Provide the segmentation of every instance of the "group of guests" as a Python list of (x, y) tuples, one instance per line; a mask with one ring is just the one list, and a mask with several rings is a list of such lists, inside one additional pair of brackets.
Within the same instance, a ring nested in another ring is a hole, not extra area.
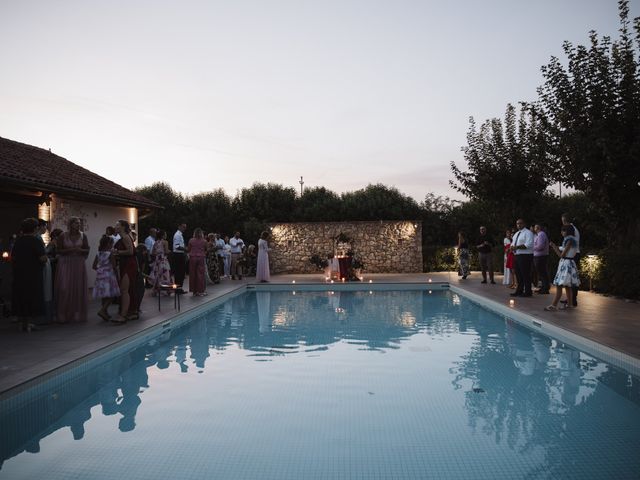
[(265, 282), (270, 281), (268, 236), (268, 232), (263, 232), (258, 242), (257, 253), (254, 245), (246, 246), (238, 231), (231, 238), (214, 233), (205, 234), (201, 228), (194, 229), (192, 238), (185, 242), (184, 233), (188, 226), (183, 222), (178, 227), (172, 238), (172, 249), (170, 250), (165, 231), (154, 228), (150, 228), (148, 237), (144, 241), (148, 255), (143, 261), (148, 283), (155, 295), (160, 294), (162, 285), (173, 284), (182, 289), (187, 270), (189, 274), (189, 288), (194, 296), (205, 296), (207, 283), (217, 284), (224, 278), (242, 280), (246, 269), (255, 274), (258, 281)]
[[(257, 251), (251, 244), (247, 249), (238, 231), (232, 238), (222, 238), (216, 233), (205, 234), (201, 228), (196, 228), (187, 243), (184, 239), (187, 224), (181, 224), (173, 236), (170, 250), (166, 232), (153, 227), (144, 242), (136, 246), (136, 237), (128, 221), (120, 220), (113, 227), (109, 226), (100, 239), (92, 267), (96, 272), (92, 296), (102, 302), (98, 314), (103, 320), (121, 324), (138, 318), (146, 287), (152, 289), (154, 295), (160, 295), (163, 286), (173, 286), (171, 290), (181, 294), (187, 268), (189, 273), (189, 289), (194, 296), (205, 296), (207, 282), (219, 283), (221, 278), (242, 279), (245, 265), (254, 259), (256, 281), (266, 282), (270, 281), (268, 232), (262, 232)], [(28, 218), (23, 221), (11, 250), (12, 276), (12, 310), (24, 331), (31, 331), (46, 323), (74, 323), (87, 321), (89, 297), (86, 263), (90, 250), (88, 239), (82, 230), (80, 218), (72, 217), (67, 222), (67, 231), (56, 229), (50, 232), (50, 241), (46, 246), (43, 237), (48, 231), (47, 221)], [(112, 315), (108, 307), (118, 304), (118, 311)]]
[[(534, 291), (539, 294), (549, 294), (551, 285), (556, 285), (556, 294), (551, 304), (544, 310), (551, 311), (577, 307), (577, 297), (580, 283), (578, 267), (580, 258), (580, 233), (568, 214), (562, 214), (561, 219), (562, 244), (558, 246), (550, 241), (545, 227), (540, 223), (528, 228), (523, 219), (517, 219), (515, 230), (507, 229), (503, 242), (504, 252), (504, 273), (503, 284), (516, 290), (510, 295), (516, 297), (531, 297)], [(482, 225), (475, 247), (478, 253), (483, 279), (481, 283), (487, 283), (487, 276), (494, 285), (493, 250), (495, 244), (487, 234), (487, 229)], [(465, 279), (469, 276), (470, 250), (469, 242), (463, 233), (459, 231), (457, 244), (458, 254), (459, 276)], [(555, 277), (551, 283), (548, 269), (548, 260), (550, 248), (554, 251), (560, 259)], [(562, 307), (558, 306), (561, 301), (563, 290), (567, 293)], [(539, 289), (534, 290), (533, 285), (539, 285)]]

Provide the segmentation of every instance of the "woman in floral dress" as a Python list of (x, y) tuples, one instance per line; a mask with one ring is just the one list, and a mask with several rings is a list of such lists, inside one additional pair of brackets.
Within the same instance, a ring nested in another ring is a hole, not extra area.
[(207, 235), (206, 260), (207, 272), (209, 280), (213, 283), (217, 284), (220, 283), (220, 274), (218, 256), (216, 240), (214, 232)]
[(166, 232), (162, 230), (158, 230), (156, 240), (152, 249), (151, 255), (155, 258), (151, 268), (149, 279), (153, 287), (154, 296), (158, 294), (160, 290), (160, 285), (167, 285), (173, 283), (171, 274), (170, 265), (168, 257), (169, 253), (169, 247), (166, 238)]
[(462, 276), (462, 279), (466, 279), (470, 272), (469, 265), (469, 246), (464, 234), (462, 232), (458, 232), (458, 240), (457, 249), (458, 253), (459, 269), (458, 276)]
[(580, 283), (576, 264), (574, 258), (577, 251), (578, 242), (574, 236), (575, 232), (574, 227), (570, 224), (562, 226), (561, 233), (563, 237), (563, 242), (561, 247), (557, 247), (554, 243), (550, 242), (549, 244), (560, 258), (556, 275), (553, 282), (556, 287), (556, 294), (551, 305), (543, 309), (547, 311), (555, 311), (562, 295), (563, 287), (566, 291), (567, 303), (567, 308), (569, 309), (574, 307), (573, 289), (579, 287)]
[(96, 270), (96, 277), (93, 290), (93, 299), (101, 298), (101, 308), (98, 312), (98, 316), (107, 321), (111, 319), (108, 313), (108, 308), (115, 297), (119, 297), (121, 294), (115, 269), (116, 264), (112, 249), (114, 245), (113, 239), (109, 236), (103, 235), (99, 244), (99, 249), (94, 260), (93, 268)]

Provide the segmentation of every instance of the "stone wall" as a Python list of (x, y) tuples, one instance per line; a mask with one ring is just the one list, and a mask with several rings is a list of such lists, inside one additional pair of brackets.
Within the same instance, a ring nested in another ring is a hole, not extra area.
[[(370, 222), (279, 223), (270, 224), (271, 236), (269, 240), (271, 269), (272, 273), (319, 273), (319, 270), (308, 261), (312, 255), (317, 254), (324, 258), (341, 250), (351, 249), (354, 253), (366, 265), (362, 272), (373, 273), (416, 273), (422, 271), (422, 225), (420, 221), (376, 221)], [(335, 239), (342, 233), (352, 240), (346, 244), (337, 244)]]

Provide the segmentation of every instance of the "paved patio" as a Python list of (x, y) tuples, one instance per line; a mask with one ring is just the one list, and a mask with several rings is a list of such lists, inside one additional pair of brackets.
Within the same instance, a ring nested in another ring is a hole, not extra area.
[[(102, 321), (96, 314), (99, 307), (98, 302), (91, 302), (88, 323), (71, 325), (52, 325), (30, 334), (19, 332), (17, 326), (4, 318), (0, 324), (0, 393), (5, 392), (30, 380), (168, 320), (176, 315), (173, 298), (162, 298), (162, 311), (158, 313), (158, 301), (147, 292), (141, 307), (143, 311), (141, 319), (122, 325), (116, 325)], [(586, 292), (580, 292), (578, 310), (570, 312), (546, 312), (542, 309), (551, 302), (551, 295), (536, 295), (531, 298), (516, 298), (514, 309), (612, 348), (640, 360), (640, 304)], [(496, 276), (496, 285), (480, 284), (480, 274), (475, 272), (466, 280), (459, 279), (455, 273), (441, 272), (417, 274), (367, 274), (365, 280), (370, 279), (377, 283), (427, 283), (430, 278), (434, 282), (446, 282), (492, 301), (505, 305), (509, 302), (511, 290), (502, 285), (502, 276)], [(223, 280), (221, 284), (208, 286), (208, 297), (193, 297), (188, 293), (182, 297), (182, 313), (186, 312), (231, 292), (242, 288), (254, 279), (246, 278), (242, 281)], [(290, 284), (294, 280), (298, 283), (324, 283), (323, 275), (280, 275), (272, 277), (272, 283)]]

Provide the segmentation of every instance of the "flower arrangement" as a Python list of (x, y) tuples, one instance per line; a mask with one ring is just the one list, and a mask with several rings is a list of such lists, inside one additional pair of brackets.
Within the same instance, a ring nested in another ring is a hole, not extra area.
[(351, 266), (354, 269), (364, 269), (365, 267), (365, 265), (361, 259), (357, 256), (353, 256)]
[(336, 245), (337, 244), (342, 243), (347, 244), (352, 242), (352, 240), (348, 235), (343, 232), (340, 232), (335, 238)]
[(323, 258), (321, 255), (317, 254), (312, 254), (309, 259), (310, 263), (314, 265), (319, 269), (321, 270), (325, 268), (329, 265), (327, 258)]

